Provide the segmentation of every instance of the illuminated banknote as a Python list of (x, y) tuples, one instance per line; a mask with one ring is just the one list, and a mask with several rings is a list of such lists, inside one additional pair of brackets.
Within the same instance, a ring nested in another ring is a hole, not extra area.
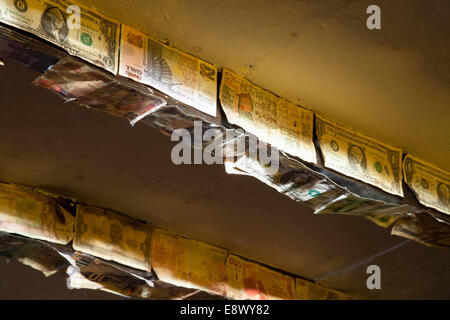
[(195, 288), (219, 294), (225, 294), (226, 288), (225, 259), (226, 261), (227, 252), (222, 249), (216, 247), (199, 241), (189, 239), (158, 229), (154, 231), (152, 242), (152, 266), (158, 276), (159, 279), (172, 284), (189, 288)]
[(61, 0), (0, 0), (0, 21), (7, 24), (32, 33), (65, 49), (70, 54), (86, 60), (111, 72), (116, 74), (118, 69), (118, 62), (120, 22), (105, 16), (94, 9), (73, 1)]
[(112, 260), (130, 267), (142, 270), (150, 270), (150, 249), (151, 231), (147, 226), (107, 210), (80, 205), (78, 205), (77, 210), (75, 234), (73, 244), (73, 249), (99, 257), (108, 260)]
[(312, 163), (316, 163), (317, 161), (315, 148), (313, 142), (313, 113), (285, 100), (280, 98), (269, 92), (252, 84), (251, 82), (224, 68), (220, 91), (220, 100), (225, 113), (229, 122), (238, 125), (247, 131), (255, 135), (263, 141), (269, 143), (290, 154)]
[(217, 69), (212, 65), (191, 55), (171, 47), (127, 26), (122, 25), (121, 38), (120, 65), (119, 74), (155, 88), (178, 100), (212, 116), (216, 116), (217, 108)]
[(450, 172), (441, 169), (409, 155), (407, 155), (404, 160), (403, 167), (406, 184), (412, 189), (417, 196), (419, 202), (426, 206), (430, 207), (450, 215)]
[(403, 196), (401, 164), (402, 154), (401, 149), (388, 146), (378, 141), (361, 134), (355, 131), (342, 126), (327, 118), (316, 114), (316, 128), (317, 136), (324, 158), (325, 166), (346, 175), (366, 182), (380, 188), (385, 191), (396, 195)]
[(72, 240), (73, 236), (74, 217), (68, 211), (58, 204), (56, 200), (46, 195), (23, 188), (5, 184), (0, 184), (0, 231), (19, 234), (32, 238), (63, 244), (66, 244)]
[(240, 300), (295, 300), (295, 283), (293, 278), (253, 262), (246, 260), (234, 255), (229, 255), (227, 259), (226, 270), (228, 282), (227, 293), (227, 297)]
[(298, 300), (345, 300), (354, 299), (348, 295), (341, 292), (323, 287), (312, 282), (297, 278), (296, 281), (296, 291)]

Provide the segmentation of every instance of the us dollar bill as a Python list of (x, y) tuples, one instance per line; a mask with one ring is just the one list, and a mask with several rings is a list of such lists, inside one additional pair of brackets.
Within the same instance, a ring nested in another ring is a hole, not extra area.
[(297, 300), (353, 300), (353, 297), (347, 294), (334, 290), (326, 288), (306, 280), (298, 278), (296, 278), (296, 294)]
[(449, 249), (450, 247), (450, 224), (443, 221), (439, 221), (427, 213), (417, 213), (398, 220), (392, 229), (391, 234), (403, 237), (431, 247), (437, 247)]
[(420, 203), (426, 206), (430, 207), (447, 214), (450, 214), (450, 172), (446, 171), (414, 157), (408, 154), (405, 158), (403, 164), (404, 175), (406, 184), (411, 188), (416, 195)]
[(120, 65), (119, 74), (155, 88), (176, 99), (193, 107), (205, 113), (215, 117), (217, 113), (217, 68), (211, 64), (191, 55), (169, 46), (125, 25), (122, 25), (121, 38)]
[(75, 234), (73, 244), (73, 249), (107, 260), (112, 260), (127, 266), (142, 270), (150, 271), (150, 252), (151, 230), (147, 226), (107, 210), (82, 205), (78, 205), (75, 228)]
[(396, 195), (403, 196), (401, 163), (402, 159), (402, 149), (391, 147), (374, 139), (340, 125), (329, 119), (320, 115), (316, 115), (316, 130), (317, 136), (324, 159), (326, 167), (333, 169), (343, 174), (357, 179), (373, 185), (389, 193)]
[(5, 184), (0, 184), (0, 231), (18, 234), (28, 237), (62, 244), (66, 244), (72, 240), (73, 236), (74, 217), (53, 198), (26, 188)]
[(263, 141), (269, 143), (290, 154), (298, 157), (308, 162), (315, 163), (317, 162), (316, 154), (313, 142), (313, 113), (275, 95), (253, 84), (245, 78), (241, 77), (229, 70), (224, 69), (222, 79), (220, 91), (220, 100), (224, 111), (229, 122), (238, 125), (247, 131), (255, 135)]
[(0, 0), (0, 21), (34, 34), (63, 48), (70, 54), (86, 60), (115, 74), (118, 70), (120, 22), (114, 19), (105, 16), (94, 9), (73, 1), (61, 0)]

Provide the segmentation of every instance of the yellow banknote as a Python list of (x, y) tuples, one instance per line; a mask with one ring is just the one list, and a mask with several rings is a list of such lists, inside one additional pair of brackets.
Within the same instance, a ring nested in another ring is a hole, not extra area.
[(225, 264), (227, 253), (225, 250), (216, 247), (199, 241), (184, 238), (157, 228), (153, 233), (152, 242), (152, 266), (156, 273), (159, 279), (172, 284), (189, 288), (195, 288), (219, 294), (225, 294), (226, 288), (226, 283)]
[(344, 293), (335, 290), (329, 289), (308, 281), (298, 278), (296, 280), (296, 292), (298, 300), (346, 300), (353, 299), (352, 297)]
[(114, 261), (137, 269), (150, 271), (150, 251), (151, 231), (149, 227), (133, 220), (104, 209), (78, 205), (77, 210), (75, 233), (73, 244), (73, 249), (101, 258)]
[(224, 68), (220, 91), (220, 100), (225, 113), (229, 122), (238, 125), (247, 131), (255, 135), (262, 140), (273, 145), (286, 152), (312, 163), (316, 163), (317, 161), (315, 148), (313, 142), (313, 113), (285, 100), (280, 98), (269, 92), (252, 84), (251, 82)]
[(240, 300), (291, 300), (295, 299), (295, 286), (293, 278), (260, 265), (254, 262), (251, 262), (234, 255), (228, 255), (226, 266), (226, 271), (228, 283), (227, 292), (227, 297)]
[(73, 237), (74, 217), (65, 209), (57, 203), (55, 199), (43, 194), (35, 192), (31, 190), (6, 184), (0, 184), (0, 231), (19, 234), (32, 238), (63, 244), (66, 244), (71, 241)]
[(217, 108), (217, 70), (215, 66), (186, 53), (169, 46), (125, 25), (122, 25), (121, 38), (120, 65), (119, 74), (155, 88), (176, 99), (212, 116), (216, 116)]
[(402, 151), (401, 149), (388, 146), (376, 140), (340, 125), (329, 119), (320, 115), (316, 115), (316, 128), (317, 136), (324, 159), (326, 167), (333, 169), (341, 173), (373, 185), (385, 191), (396, 195), (403, 196), (401, 167)]

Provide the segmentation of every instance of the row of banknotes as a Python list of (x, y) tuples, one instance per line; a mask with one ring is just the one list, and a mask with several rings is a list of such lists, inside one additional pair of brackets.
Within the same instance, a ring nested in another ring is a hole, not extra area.
[(315, 284), (278, 271), (247, 259), (234, 255), (221, 248), (144, 224), (110, 210), (77, 204), (75, 217), (58, 198), (31, 189), (13, 185), (0, 184), (0, 254), (15, 259), (40, 271), (49, 276), (60, 270), (65, 270), (67, 274), (67, 284), (69, 288), (82, 288), (104, 290), (124, 296), (155, 299), (184, 298), (197, 294), (201, 291), (234, 299), (346, 299), (351, 297), (335, 290), (323, 288)]
[[(403, 180), (407, 184), (422, 204), (446, 214), (450, 214), (450, 173), (409, 155), (402, 159), (402, 149), (392, 147), (339, 124), (328, 118), (302, 108), (274, 95), (232, 72), (224, 69), (219, 97), (224, 111), (230, 123), (240, 126), (248, 133), (255, 135), (259, 140), (275, 146), (287, 154), (299, 158), (308, 163), (317, 164), (318, 160), (314, 137), (315, 133), (325, 167), (350, 177), (367, 183), (396, 196), (403, 196)], [(72, 58), (64, 58), (32, 82), (36, 85), (49, 89), (58, 94), (67, 101), (74, 101), (79, 104), (117, 116), (125, 117), (133, 124), (141, 120), (153, 126), (163, 120), (172, 131), (178, 128), (192, 127), (193, 121), (203, 119), (186, 116), (182, 122), (182, 104), (177, 105), (165, 95), (155, 92), (148, 87), (135, 87), (82, 62)], [(212, 124), (207, 121), (202, 121), (205, 129), (211, 128)], [(174, 112), (172, 116), (167, 115), (169, 111)], [(162, 113), (167, 117), (159, 117)]]
[[(445, 213), (449, 212), (449, 174), (408, 155), (402, 163), (402, 152), (352, 130), (337, 124), (331, 120), (282, 101), (283, 100), (229, 71), (224, 71), (220, 96), (224, 110), (230, 121), (244, 127), (245, 132), (203, 121), (201, 117), (194, 116), (182, 105), (149, 91), (129, 87), (127, 83), (118, 82), (114, 77), (106, 75), (83, 63), (66, 57), (36, 79), (33, 84), (50, 89), (68, 101), (76, 101), (91, 108), (127, 118), (132, 121), (141, 117), (143, 122), (157, 128), (169, 137), (174, 130), (181, 128), (193, 133), (195, 121), (201, 121), (203, 131), (213, 128), (218, 131), (216, 137), (223, 137), (221, 153), (216, 146), (214, 156), (233, 158), (234, 160), (225, 162), (227, 172), (251, 175), (293, 199), (311, 206), (318, 213), (359, 215), (367, 218), (383, 227), (388, 227), (401, 218), (425, 210), (405, 203), (393, 197), (375, 197), (369, 194), (362, 196), (360, 192), (354, 192), (340, 181), (335, 181), (288, 155), (293, 155), (303, 159), (308, 153), (312, 164), (316, 162), (316, 152), (313, 140), (313, 128), (315, 124), (319, 146), (327, 167), (354, 178), (367, 182), (394, 195), (403, 195), (402, 182), (402, 172), (406, 181), (422, 203)], [(248, 145), (242, 150), (237, 150), (234, 143), (239, 139), (247, 139), (252, 133), (264, 137), (272, 144), (290, 152), (282, 152), (278, 171), (273, 175), (263, 163), (248, 155)], [(192, 141), (191, 145), (206, 150), (213, 143)], [(269, 113), (263, 114), (267, 104), (274, 106)], [(297, 117), (291, 113), (294, 107), (301, 111)], [(282, 131), (291, 138), (284, 140)], [(253, 122), (253, 113), (259, 120)], [(162, 102), (166, 102), (163, 108), (159, 107)], [(275, 116), (271, 122), (269, 115)], [(270, 130), (269, 122), (274, 124)], [(265, 120), (264, 126), (258, 126)]]
[[(317, 154), (313, 141), (314, 127), (326, 167), (375, 186), (391, 194), (403, 196), (402, 175), (421, 203), (439, 211), (450, 214), (450, 173), (409, 155), (402, 163), (402, 150), (385, 144), (339, 124), (325, 117), (314, 114), (253, 84), (229, 70), (224, 68), (220, 90), (220, 102), (229, 122), (238, 125), (259, 138), (294, 156), (311, 163), (317, 163)], [(118, 74), (154, 88), (209, 115), (217, 116), (217, 69), (214, 65), (176, 49), (141, 32), (121, 24), (118, 20), (106, 16), (94, 8), (67, 0), (0, 0), (0, 21), (32, 33), (65, 49), (72, 55), (79, 57), (114, 74)], [(94, 68), (74, 60), (61, 62), (36, 81), (37, 85), (53, 88), (70, 100), (75, 100), (81, 104), (108, 111), (112, 114), (128, 117), (133, 124), (153, 112), (166, 105), (166, 101), (149, 90), (135, 90)]]

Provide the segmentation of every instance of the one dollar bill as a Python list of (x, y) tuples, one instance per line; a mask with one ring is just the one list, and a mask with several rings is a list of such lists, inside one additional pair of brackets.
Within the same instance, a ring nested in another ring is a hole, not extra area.
[(411, 188), (418, 198), (419, 202), (426, 206), (430, 207), (447, 214), (450, 214), (450, 173), (414, 157), (408, 154), (405, 158), (403, 164), (404, 175), (406, 184)]
[(65, 49), (70, 54), (86, 60), (115, 74), (118, 70), (118, 61), (120, 26), (119, 21), (112, 19), (101, 14), (94, 9), (72, 1), (62, 0), (0, 0), (0, 21), (4, 23), (32, 33)]
[(107, 260), (111, 260), (141, 270), (150, 270), (150, 249), (151, 231), (147, 226), (139, 223), (127, 218), (103, 209), (79, 205), (77, 205), (77, 211), (75, 233), (73, 244), (73, 249)]
[(396, 195), (403, 196), (401, 163), (402, 157), (402, 149), (391, 147), (355, 131), (340, 125), (329, 119), (316, 114), (316, 127), (317, 137), (323, 154), (326, 167), (333, 169), (343, 174), (373, 185), (389, 193)]

